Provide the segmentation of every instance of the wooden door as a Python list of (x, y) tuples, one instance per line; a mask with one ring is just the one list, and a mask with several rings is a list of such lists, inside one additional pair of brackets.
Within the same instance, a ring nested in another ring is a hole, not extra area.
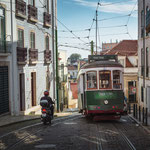
[(24, 111), (25, 109), (25, 84), (24, 73), (21, 73), (19, 76), (20, 90), (20, 111)]
[(32, 72), (31, 75), (31, 96), (32, 102), (32, 106), (36, 106), (36, 72)]

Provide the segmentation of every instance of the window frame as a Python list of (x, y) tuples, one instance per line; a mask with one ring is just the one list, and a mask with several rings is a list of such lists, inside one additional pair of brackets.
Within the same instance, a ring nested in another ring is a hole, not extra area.
[(149, 59), (148, 55), (149, 57), (149, 49), (150, 48), (146, 47), (146, 77), (150, 76), (149, 75), (149, 62), (148, 57)]
[[(4, 47), (4, 49), (1, 50), (3, 51), (4, 50), (5, 53), (6, 51), (6, 16), (5, 12), (6, 14), (6, 9), (2, 6), (0, 6), (0, 10), (1, 9), (3, 13), (3, 17), (0, 18), (3, 18), (3, 22), (4, 20), (3, 25), (3, 30), (4, 28), (3, 32), (4, 30), (3, 37), (2, 35), (2, 31), (0, 34), (1, 36), (0, 37), (2, 37), (1, 39), (2, 39), (4, 43), (2, 43)], [(1, 27), (1, 26), (0, 25), (0, 27)]]
[[(33, 31), (31, 31), (30, 34), (30, 47), (31, 49), (35, 49), (35, 32)], [(32, 47), (32, 43), (31, 34), (33, 34), (34, 36), (34, 47)]]
[[(34, 7), (35, 7), (35, 0), (30, 0), (28, 1), (29, 5), (30, 5)], [(31, 1), (32, 1), (32, 2), (31, 3)], [(32, 3), (34, 4), (31, 4)]]
[[(22, 39), (23, 41), (22, 42), (23, 46), (18, 46), (18, 42), (17, 42), (17, 46), (23, 48), (24, 48), (24, 29), (20, 28), (18, 28), (17, 31), (20, 32), (18, 31), (23, 31)], [(19, 42), (19, 32), (18, 34), (18, 40)]]
[[(46, 35), (45, 38), (45, 49), (47, 50), (50, 50), (50, 42), (49, 41), (50, 39), (48, 35)], [(47, 42), (47, 37), (48, 39), (48, 44)], [(47, 43), (48, 45), (48, 49), (47, 48)]]
[[(121, 75), (121, 71), (119, 70), (112, 70), (112, 74), (113, 80), (112, 79), (113, 89), (117, 90), (121, 90), (122, 88)], [(119, 83), (115, 84), (117, 85), (120, 85), (120, 88), (114, 88), (114, 72), (117, 71), (119, 72)]]
[[(99, 89), (109, 90), (112, 89), (112, 81), (111, 77), (112, 73), (111, 70), (100, 70), (99, 73)], [(100, 83), (100, 72), (109, 72), (110, 77), (110, 81), (109, 88), (100, 88), (101, 84)]]
[[(98, 88), (98, 84), (97, 71), (87, 71), (86, 74), (86, 82), (87, 90), (97, 90)], [(88, 88), (88, 87), (87, 74), (90, 72), (95, 72), (96, 74), (96, 84), (97, 82), (96, 87), (97, 88)]]

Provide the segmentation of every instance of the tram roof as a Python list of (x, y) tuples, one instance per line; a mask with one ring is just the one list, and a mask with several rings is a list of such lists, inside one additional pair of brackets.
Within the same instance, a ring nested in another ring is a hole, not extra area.
[(119, 67), (123, 68), (123, 67), (120, 63), (113, 61), (96, 61), (91, 63), (86, 64), (80, 68), (82, 69), (95, 68), (102, 67)]

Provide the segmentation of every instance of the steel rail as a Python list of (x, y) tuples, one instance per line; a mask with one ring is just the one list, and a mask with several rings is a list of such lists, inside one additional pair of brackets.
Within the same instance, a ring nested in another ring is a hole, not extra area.
[[(47, 129), (49, 126), (46, 127), (46, 128), (38, 130), (35, 132), (24, 137), (15, 143), (6, 148), (5, 150), (10, 150), (14, 148), (19, 144), (26, 140), (32, 136), (42, 131)], [(80, 118), (82, 116), (71, 116), (74, 118), (69, 117), (64, 119), (66, 120), (62, 121), (64, 122), (69, 120), (72, 120)], [(55, 126), (62, 123), (62, 122), (58, 122), (54, 124), (51, 125), (54, 126)], [(72, 119), (67, 119), (70, 118)], [(61, 120), (63, 119), (58, 119)]]
[(115, 124), (113, 124), (114, 126), (117, 130), (121, 136), (122, 138), (128, 145), (131, 150), (136, 150), (135, 146), (134, 146), (127, 136), (120, 130), (117, 128)]
[[(11, 134), (15, 133), (19, 131), (21, 131), (25, 129), (26, 129), (40, 125), (44, 124), (41, 122), (39, 123), (37, 123), (23, 127), (19, 129), (12, 131), (1, 136), (0, 135), (0, 139), (1, 139)], [(70, 118), (76, 115), (70, 115), (72, 116), (67, 117), (69, 116), (66, 117), (66, 116), (62, 118), (59, 118), (52, 120), (52, 124), (54, 121), (57, 121)], [(39, 117), (38, 119), (40, 119)]]

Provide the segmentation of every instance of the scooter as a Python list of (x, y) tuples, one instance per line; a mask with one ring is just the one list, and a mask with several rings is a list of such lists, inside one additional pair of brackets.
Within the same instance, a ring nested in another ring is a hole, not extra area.
[(54, 106), (52, 104), (49, 106), (48, 107), (49, 104), (47, 100), (41, 100), (40, 105), (42, 106), (41, 111), (42, 112), (41, 116), (41, 120), (45, 126), (47, 123), (51, 124), (51, 119), (52, 121), (53, 116), (52, 112), (50, 108)]

